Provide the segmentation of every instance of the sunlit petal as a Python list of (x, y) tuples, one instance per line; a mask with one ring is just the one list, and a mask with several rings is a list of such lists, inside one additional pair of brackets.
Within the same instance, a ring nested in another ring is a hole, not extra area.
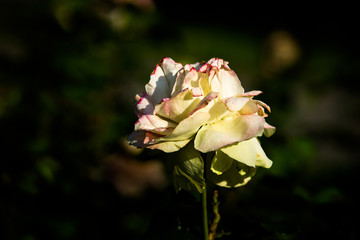
[(202, 152), (208, 152), (217, 150), (225, 146), (252, 138), (261, 135), (263, 132), (264, 119), (262, 117), (255, 115), (237, 115), (239, 116), (226, 118), (214, 123), (203, 126), (198, 132), (195, 139), (195, 148)]
[(236, 143), (232, 145), (219, 149), (218, 152), (221, 152), (225, 154), (231, 158), (248, 166), (253, 167), (261, 167), (270, 168), (272, 164), (272, 161), (267, 157), (260, 144), (257, 138), (251, 138), (251, 139)]

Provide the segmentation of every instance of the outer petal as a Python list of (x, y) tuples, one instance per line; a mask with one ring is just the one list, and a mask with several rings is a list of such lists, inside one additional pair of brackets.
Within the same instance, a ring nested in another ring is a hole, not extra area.
[(228, 156), (229, 157), (248, 166), (253, 167), (261, 167), (270, 168), (272, 164), (272, 161), (267, 157), (260, 144), (257, 138), (251, 138), (251, 139), (234, 144), (220, 149), (216, 152), (221, 152)]
[(131, 145), (133, 145), (137, 147), (146, 147), (152, 149), (157, 149), (161, 150), (165, 152), (173, 152), (177, 151), (186, 145), (191, 139), (181, 140), (182, 141), (162, 142), (158, 142), (158, 140), (162, 135), (154, 133), (147, 131), (142, 130), (138, 131), (135, 131), (131, 133), (128, 137), (128, 141), (129, 141)]
[(154, 132), (167, 134), (171, 132), (175, 127), (177, 125), (172, 122), (164, 120), (154, 115), (142, 115), (135, 124), (135, 131), (140, 130), (152, 131)]
[(270, 137), (271, 136), (275, 133), (276, 129), (274, 126), (272, 126), (265, 122), (264, 127), (264, 134), (266, 137)]
[(244, 90), (240, 82), (240, 81), (234, 71), (222, 68), (218, 70), (214, 70), (217, 72), (211, 80), (211, 90), (215, 92), (219, 92), (220, 94), (220, 98), (222, 99), (234, 96), (243, 94)]
[(232, 165), (234, 160), (231, 158), (227, 156), (224, 157), (224, 153), (218, 150), (219, 151), (216, 151), (214, 158), (211, 164), (211, 168), (212, 172), (218, 175), (220, 175), (226, 171), (229, 170)]
[(254, 91), (247, 92), (241, 95), (244, 97), (253, 97), (258, 95), (262, 93), (262, 91), (256, 90), (252, 90)]
[(167, 153), (174, 152), (178, 151), (191, 141), (191, 139), (186, 139), (184, 140), (168, 142), (160, 142), (155, 144), (149, 145), (148, 144), (147, 148), (152, 149), (156, 149), (161, 150)]
[(223, 60), (224, 59), (215, 58), (213, 58), (209, 60), (208, 63), (209, 65), (214, 66), (220, 69), (220, 68), (224, 66), (224, 67), (229, 68), (228, 66), (228, 62)]
[(139, 118), (141, 115), (153, 114), (154, 106), (154, 105), (151, 100), (151, 98), (147, 93), (143, 93), (145, 94), (135, 96), (135, 99), (137, 102), (135, 106), (135, 112)]
[(223, 100), (228, 110), (233, 112), (240, 111), (241, 114), (247, 115), (256, 113), (259, 109), (257, 102), (249, 98), (245, 97), (231, 97)]
[(161, 135), (153, 133), (144, 130), (140, 130), (138, 131), (134, 131), (128, 136), (128, 140), (130, 144), (135, 146), (138, 147), (146, 147), (150, 145), (148, 144), (154, 143), (156, 139), (160, 137)]
[[(236, 161), (232, 161), (232, 163), (230, 167), (225, 171), (221, 174), (215, 174), (212, 170), (208, 170), (207, 175), (208, 180), (222, 187), (238, 187), (242, 186), (246, 184), (250, 181), (252, 176), (256, 173), (256, 168), (253, 168), (246, 165), (238, 162)], [(222, 156), (217, 156), (223, 160), (220, 161), (224, 161), (225, 158), (229, 158), (226, 155)]]
[(204, 164), (203, 160), (200, 155), (199, 152), (194, 149), (192, 142), (191, 142), (180, 150), (175, 162), (174, 169), (174, 184), (177, 191), (184, 189), (189, 191), (193, 191), (201, 193), (205, 186), (205, 181), (203, 176), (204, 170)]
[(213, 124), (209, 124), (202, 127), (198, 132), (195, 139), (195, 148), (202, 152), (208, 152), (217, 150), (221, 148), (237, 142), (243, 141), (254, 137), (259, 136), (263, 133), (264, 119), (263, 117), (255, 115), (237, 115), (239, 116), (226, 118), (220, 121)]
[(243, 108), (245, 105), (250, 99), (246, 97), (232, 97), (224, 99), (223, 100), (226, 106), (229, 111), (236, 112)]
[(201, 100), (201, 99), (197, 97), (193, 97), (193, 93), (190, 89), (185, 89), (178, 94), (174, 97), (167, 101), (163, 102), (155, 107), (155, 114), (171, 120), (178, 123), (190, 115), (190, 114), (197, 105)]
[(152, 74), (151, 75), (149, 83), (145, 87), (147, 93), (152, 99), (154, 104), (160, 103), (163, 98), (167, 98), (171, 97), (171, 93), (175, 83), (176, 77), (177, 72), (182, 68), (182, 64), (176, 62), (170, 58), (164, 58), (160, 64), (156, 66)]

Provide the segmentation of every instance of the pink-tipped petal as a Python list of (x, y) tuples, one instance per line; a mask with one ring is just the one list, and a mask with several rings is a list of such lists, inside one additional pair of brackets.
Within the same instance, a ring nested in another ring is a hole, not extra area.
[(250, 99), (249, 100), (242, 108), (241, 107), (240, 114), (247, 115), (253, 114), (257, 112), (258, 112), (259, 107), (258, 106), (255, 101), (254, 101)]
[(217, 92), (219, 92), (221, 100), (222, 99), (227, 98), (243, 94), (244, 90), (240, 82), (240, 81), (234, 71), (221, 68), (222, 69), (219, 69), (211, 80), (211, 90)]
[(225, 104), (228, 110), (234, 112), (240, 111), (245, 105), (249, 100), (249, 98), (241, 97), (231, 97), (229, 98), (223, 99), (223, 101)]
[(199, 72), (204, 73), (208, 72), (207, 71), (210, 67), (211, 66), (207, 63), (205, 64), (199, 68)]
[(201, 100), (190, 114), (191, 116), (194, 112), (198, 111), (198, 110), (203, 108), (209, 104), (213, 99), (217, 98), (218, 94), (217, 92), (212, 92), (210, 93), (206, 96), (206, 97)]
[(198, 74), (195, 68), (191, 68), (189, 72), (186, 74), (183, 82), (183, 86), (189, 88), (194, 87), (194, 84), (198, 85), (198, 81), (197, 83), (198, 78)]
[(150, 81), (145, 87), (147, 93), (152, 99), (154, 104), (160, 103), (163, 98), (171, 97), (171, 93), (176, 79), (177, 72), (182, 68), (182, 64), (176, 62), (170, 58), (164, 58), (155, 68), (150, 77)]
[(173, 123), (162, 119), (154, 115), (142, 115), (135, 124), (135, 131), (142, 130), (151, 131), (161, 133), (170, 133), (172, 130), (176, 125)]
[(195, 97), (199, 97), (203, 96), (201, 88), (197, 87), (198, 88), (192, 88), (191, 90), (194, 98)]
[(263, 92), (258, 90), (254, 90), (252, 91), (251, 91), (241, 94), (242, 97), (253, 97), (258, 95), (262, 93)]
[(206, 152), (214, 151), (237, 142), (243, 141), (254, 137), (259, 136), (263, 133), (264, 119), (263, 117), (256, 115), (239, 115), (239, 116), (224, 118), (223, 120), (216, 122), (212, 124), (204, 125), (198, 132), (195, 138), (195, 148), (200, 151), (205, 153)]
[(270, 125), (266, 122), (265, 121), (264, 128), (264, 134), (266, 137), (270, 137), (271, 136), (275, 133), (276, 129), (276, 127)]
[(137, 102), (135, 106), (135, 112), (137, 115), (139, 117), (143, 115), (147, 115), (152, 114), (154, 109), (154, 105), (151, 101), (151, 97), (146, 93), (142, 94), (144, 95), (136, 95), (135, 100), (136, 98)]
[(269, 106), (263, 102), (259, 100), (254, 100), (257, 104), (265, 108), (270, 112), (268, 113), (271, 113), (271, 109), (270, 106)]
[(155, 107), (155, 114), (156, 114), (177, 123), (188, 117), (192, 111), (197, 105), (201, 100), (200, 98), (195, 98), (193, 97), (193, 93), (190, 89), (185, 89), (169, 100), (165, 102), (163, 102)]

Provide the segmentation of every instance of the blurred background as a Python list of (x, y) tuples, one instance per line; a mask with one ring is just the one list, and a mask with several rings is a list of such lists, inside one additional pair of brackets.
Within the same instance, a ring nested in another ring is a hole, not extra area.
[(122, 0), (1, 0), (0, 6), (0, 239), (14, 240), (63, 239), (201, 239), (201, 209), (195, 196), (182, 192), (176, 196), (172, 183), (171, 156), (157, 151), (141, 151), (128, 147), (125, 140), (137, 119), (133, 111), (134, 95), (143, 91), (156, 64), (166, 55), (183, 64), (209, 60), (213, 57), (224, 58), (237, 74), (246, 90), (263, 90), (258, 98), (271, 106), (272, 112), (266, 121), (278, 128), (276, 134), (270, 138), (261, 138), (263, 148), (273, 163), (272, 169), (260, 169), (247, 186), (237, 189), (220, 189), (220, 211), (222, 219), (218, 230), (230, 233), (221, 239), (360, 239), (358, 179), (360, 126), (359, 122), (358, 73), (360, 65), (353, 7), (345, 5), (319, 6), (294, 3), (288, 5), (232, 4), (188, 1)]

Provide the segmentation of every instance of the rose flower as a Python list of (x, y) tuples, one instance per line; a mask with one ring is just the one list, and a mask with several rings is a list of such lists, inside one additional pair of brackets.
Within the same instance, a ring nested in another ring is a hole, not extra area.
[(263, 151), (257, 138), (263, 134), (269, 136), (274, 133), (275, 128), (266, 123), (264, 119), (267, 115), (265, 109), (270, 112), (270, 107), (261, 101), (252, 99), (262, 91), (251, 91), (245, 93), (240, 81), (234, 71), (230, 69), (227, 62), (221, 59), (213, 58), (206, 63), (199, 63), (182, 65), (169, 58), (164, 58), (155, 68), (151, 75), (149, 83), (145, 87), (146, 92), (135, 97), (136, 101), (135, 112), (139, 118), (135, 125), (135, 131), (131, 133), (128, 139), (132, 145), (154, 149), (158, 149), (169, 153), (181, 150), (182, 158), (176, 162), (174, 171), (175, 175), (175, 185), (179, 188), (201, 191), (204, 183), (203, 174), (204, 161), (200, 154), (214, 152), (210, 160), (210, 170), (207, 175), (209, 179), (221, 186), (234, 187), (246, 184), (254, 174), (256, 167), (262, 167), (269, 168), (272, 164)]

